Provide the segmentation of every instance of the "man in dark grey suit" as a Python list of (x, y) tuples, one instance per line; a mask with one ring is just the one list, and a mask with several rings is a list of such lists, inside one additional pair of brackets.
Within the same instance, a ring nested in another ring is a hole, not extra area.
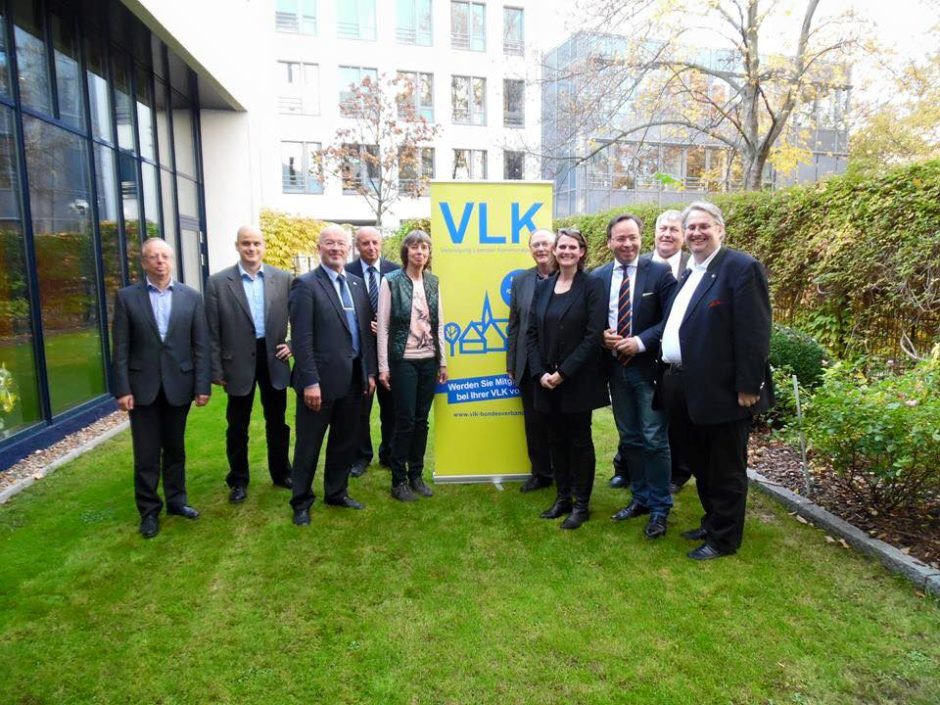
[(291, 488), (291, 466), (288, 458), (290, 434), (285, 417), (290, 371), (288, 360), (291, 354), (287, 341), (288, 303), (291, 275), (280, 269), (263, 263), (265, 244), (262, 232), (253, 226), (243, 226), (237, 232), (235, 246), (239, 256), (238, 264), (210, 276), (206, 291), (206, 312), (209, 329), (213, 383), (223, 386), (228, 396), (226, 448), (230, 471), (225, 479), (230, 489), (229, 502), (239, 503), (246, 499), (249, 480), (248, 449), (248, 432), (256, 385), (259, 389), (265, 419), (268, 467), (273, 485)]
[[(354, 477), (359, 477), (364, 474), (373, 457), (370, 417), (374, 398), (378, 398), (380, 410), (380, 423), (381, 435), (378, 451), (378, 460), (381, 465), (388, 467), (392, 436), (394, 429), (394, 408), (391, 392), (382, 385), (377, 385), (374, 395), (370, 395), (364, 399), (361, 406), (357, 448), (349, 474)], [(362, 278), (365, 283), (373, 316), (371, 324), (372, 334), (376, 336), (377, 330), (378, 293), (382, 278), (401, 267), (381, 257), (382, 234), (374, 227), (366, 226), (358, 229), (356, 234), (355, 243), (359, 256), (345, 266), (346, 271)]]
[(329, 436), (324, 474), (324, 491), (326, 504), (360, 510), (364, 506), (348, 495), (348, 476), (356, 445), (360, 406), (364, 396), (374, 392), (377, 362), (375, 340), (371, 333), (371, 309), (364, 283), (358, 276), (343, 273), (350, 246), (350, 236), (343, 228), (331, 224), (320, 233), (318, 246), (321, 266), (295, 279), (291, 287), (289, 306), (295, 364), (291, 382), (298, 396), (296, 408), (296, 441), (293, 468), (293, 495), (291, 500), (294, 524), (301, 526), (310, 524), (310, 508), (314, 500), (312, 485), (322, 443), (328, 428)]
[(520, 489), (524, 493), (551, 486), (553, 482), (553, 476), (548, 443), (548, 429), (545, 415), (534, 408), (533, 381), (527, 371), (528, 360), (526, 342), (529, 313), (537, 282), (546, 278), (554, 271), (555, 263), (552, 251), (556, 237), (551, 231), (539, 229), (529, 236), (529, 248), (536, 265), (513, 278), (511, 288), (510, 309), (508, 329), (507, 374), (519, 389), (522, 402), (528, 455), (531, 467), (530, 476)]
[(134, 475), (136, 504), (141, 517), (140, 534), (149, 539), (159, 532), (159, 514), (163, 505), (158, 493), (158, 486), (162, 475), (168, 513), (195, 520), (200, 514), (189, 505), (185, 485), (185, 426), (191, 403), (204, 407), (211, 393), (208, 332), (202, 298), (197, 291), (172, 279), (174, 251), (161, 238), (150, 238), (142, 245), (141, 258), (145, 281), (122, 289), (117, 293), (113, 317), (112, 337), (113, 390), (120, 410), (129, 412), (134, 454)]

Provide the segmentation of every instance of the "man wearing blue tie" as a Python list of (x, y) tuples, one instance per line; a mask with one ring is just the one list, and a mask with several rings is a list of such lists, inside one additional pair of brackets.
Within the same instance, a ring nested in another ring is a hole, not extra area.
[(324, 476), (325, 502), (330, 505), (360, 510), (364, 506), (348, 495), (348, 475), (357, 440), (356, 430), (363, 396), (375, 392), (376, 350), (371, 330), (371, 308), (363, 280), (343, 270), (351, 244), (349, 234), (338, 225), (329, 225), (320, 233), (318, 246), (321, 266), (295, 279), (291, 287), (289, 308), (295, 364), (292, 375), (292, 384), (298, 396), (296, 411), (296, 441), (292, 475), (294, 524), (302, 526), (310, 524), (310, 510), (315, 498), (312, 485), (324, 437), (330, 429)]
[[(361, 477), (374, 458), (370, 421), (373, 401), (377, 396), (380, 410), (380, 442), (377, 450), (378, 460), (381, 465), (388, 467), (392, 436), (394, 429), (394, 407), (391, 393), (381, 385), (377, 385), (375, 394), (365, 398), (361, 405), (357, 445), (350, 472), (351, 477)], [(382, 278), (401, 267), (381, 257), (382, 235), (375, 227), (365, 226), (357, 229), (355, 243), (359, 256), (346, 265), (346, 272), (363, 278), (369, 298), (372, 314), (371, 335), (376, 336), (376, 317), (378, 310), (378, 294)]]

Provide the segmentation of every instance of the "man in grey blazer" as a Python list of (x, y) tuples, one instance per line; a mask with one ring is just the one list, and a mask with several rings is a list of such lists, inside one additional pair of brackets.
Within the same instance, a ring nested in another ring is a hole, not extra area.
[(291, 350), (287, 342), (289, 289), (292, 277), (289, 273), (264, 263), (265, 245), (263, 234), (258, 228), (245, 225), (237, 231), (235, 247), (239, 255), (239, 263), (210, 276), (206, 291), (206, 312), (210, 336), (212, 381), (224, 388), (228, 396), (226, 446), (229, 469), (226, 481), (230, 489), (229, 502), (240, 503), (246, 499), (249, 480), (248, 448), (250, 419), (257, 383), (264, 413), (267, 448), (268, 471), (275, 486), (291, 488), (291, 468), (288, 456), (289, 452), (290, 430), (285, 421)]
[(528, 360), (526, 342), (529, 314), (537, 282), (548, 277), (556, 267), (552, 251), (556, 237), (551, 231), (540, 229), (532, 233), (529, 238), (529, 249), (536, 265), (512, 279), (508, 329), (507, 374), (519, 389), (522, 402), (528, 455), (531, 467), (530, 476), (520, 489), (524, 493), (551, 486), (553, 479), (548, 443), (548, 431), (545, 415), (534, 408), (533, 381), (527, 371)]
[(371, 308), (363, 279), (343, 271), (351, 245), (349, 233), (339, 226), (330, 224), (320, 233), (318, 245), (321, 265), (314, 270), (296, 278), (291, 286), (289, 308), (295, 364), (291, 382), (297, 394), (292, 506), (294, 524), (300, 526), (310, 524), (310, 510), (315, 498), (312, 485), (324, 437), (329, 429), (324, 472), (325, 502), (330, 505), (360, 510), (364, 506), (348, 495), (348, 476), (358, 439), (357, 432), (360, 406), (365, 395), (374, 394), (377, 363), (375, 340), (371, 333)]
[(140, 534), (149, 539), (159, 532), (159, 513), (164, 505), (157, 492), (162, 474), (167, 513), (195, 520), (200, 514), (189, 505), (185, 485), (185, 431), (187, 416), (192, 402), (204, 407), (211, 393), (208, 332), (202, 297), (197, 291), (172, 279), (174, 251), (162, 238), (149, 238), (141, 249), (142, 266), (146, 275), (143, 281), (118, 291), (113, 314), (112, 341), (113, 392), (120, 410), (129, 412), (133, 444), (135, 499), (141, 517)]

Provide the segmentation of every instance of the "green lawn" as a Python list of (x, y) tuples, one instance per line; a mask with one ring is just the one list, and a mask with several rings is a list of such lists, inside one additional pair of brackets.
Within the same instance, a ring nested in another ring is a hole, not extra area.
[[(286, 492), (272, 487), (264, 476), (261, 444), (254, 445), (255, 479), (245, 505), (227, 504), (222, 395), (216, 395), (208, 408), (191, 413), (189, 498), (204, 514), (197, 522), (165, 517), (161, 534), (150, 542), (139, 538), (131, 485), (130, 440), (126, 433), (41, 481), (0, 510), (0, 704), (126, 703), (244, 703), (535, 704), (640, 703), (657, 705), (886, 703), (936, 705), (940, 700), (940, 606), (880, 567), (824, 540), (823, 533), (799, 524), (763, 497), (752, 495), (744, 549), (738, 556), (700, 565), (683, 557), (691, 545), (677, 535), (697, 521), (699, 510), (693, 491), (681, 493), (668, 537), (654, 543), (642, 539), (642, 522), (616, 526), (606, 518), (625, 502), (626, 494), (606, 488), (607, 462), (601, 463), (591, 522), (571, 533), (536, 517), (552, 498), (546, 491), (522, 496), (515, 486), (436, 486), (437, 497), (404, 506), (388, 498), (388, 472), (375, 467), (352, 485), (352, 495), (368, 504), (364, 513), (315, 505), (312, 526), (300, 530), (291, 524)], [(609, 411), (601, 411), (594, 428), (600, 457), (608, 459), (614, 443)]]

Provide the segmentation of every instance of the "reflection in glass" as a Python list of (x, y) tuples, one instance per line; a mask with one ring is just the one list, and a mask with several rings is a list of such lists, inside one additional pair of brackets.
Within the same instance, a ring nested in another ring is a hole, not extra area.
[(99, 325), (97, 278), (92, 227), (91, 188), (86, 148), (83, 139), (62, 129), (25, 115), (23, 119), (30, 202), (40, 295), (47, 375), (52, 412), (58, 414), (105, 392), (104, 362)]
[(193, 136), (193, 124), (190, 104), (184, 97), (175, 91), (171, 91), (173, 120), (173, 133), (177, 171), (192, 177), (196, 177), (195, 146)]
[(187, 217), (198, 220), (199, 218), (199, 201), (197, 184), (193, 181), (184, 177), (177, 177), (177, 187), (179, 200), (178, 205), (179, 213), (181, 217)]
[(139, 139), (140, 143), (140, 156), (152, 160), (156, 159), (156, 155), (154, 139), (153, 110), (153, 99), (151, 85), (151, 73), (137, 66), (136, 93), (136, 99)]
[(121, 149), (136, 152), (130, 76), (128, 66), (128, 57), (122, 52), (115, 52), (113, 61), (114, 101), (117, 124), (118, 145)]
[(127, 269), (130, 279), (135, 280), (139, 279), (141, 271), (139, 258), (141, 241), (140, 222), (139, 189), (137, 171), (137, 160), (125, 153), (118, 153), (118, 168), (124, 225), (127, 265)]
[(27, 269), (24, 251), (24, 238), (18, 198), (20, 183), (17, 167), (12, 115), (10, 108), (0, 107), (0, 393), (5, 392), (0, 399), (0, 440), (15, 431), (39, 421), (41, 414), (33, 349), (33, 334), (30, 316), (30, 307), (26, 276)]
[(159, 163), (166, 168), (173, 169), (172, 148), (170, 141), (169, 113), (167, 107), (166, 84), (158, 80), (155, 83), (155, 97), (154, 95), (156, 129), (159, 148)]
[(87, 37), (85, 43), (89, 107), (91, 115), (92, 133), (94, 137), (112, 144), (114, 138), (112, 132), (111, 101), (108, 88), (106, 54), (101, 40), (97, 37)]
[(15, 40), (20, 93), (22, 105), (47, 113), (52, 113), (50, 84), (41, 17), (39, 5), (31, 0), (14, 0)]
[(169, 242), (175, 246), (176, 239), (175, 198), (173, 187), (174, 180), (173, 176), (170, 172), (160, 169), (159, 174), (161, 181), (162, 189), (163, 227), (164, 238)]
[(63, 122), (77, 128), (84, 128), (84, 115), (82, 95), (79, 40), (73, 23), (54, 14), (52, 16), (52, 30), (56, 79), (56, 86), (59, 114)]
[(159, 195), (159, 187), (157, 173), (157, 167), (143, 162), (141, 166), (144, 206), (144, 218), (146, 226), (146, 237), (158, 236), (162, 234)]
[(115, 154), (113, 149), (96, 143), (95, 151), (96, 192), (97, 196), (99, 228), (102, 258), (104, 289), (109, 325), (112, 317), (114, 300), (117, 290), (123, 286), (123, 278), (119, 232), (119, 221), (120, 205), (116, 175)]
[(9, 71), (9, 63), (7, 58), (6, 35), (6, 19), (2, 7), (0, 7), (0, 93), (5, 94), (9, 94), (10, 90)]
[(202, 291), (202, 275), (200, 242), (201, 236), (198, 230), (191, 227), (183, 227), (181, 233), (181, 245), (182, 251), (179, 258), (183, 265), (183, 282), (199, 291)]

